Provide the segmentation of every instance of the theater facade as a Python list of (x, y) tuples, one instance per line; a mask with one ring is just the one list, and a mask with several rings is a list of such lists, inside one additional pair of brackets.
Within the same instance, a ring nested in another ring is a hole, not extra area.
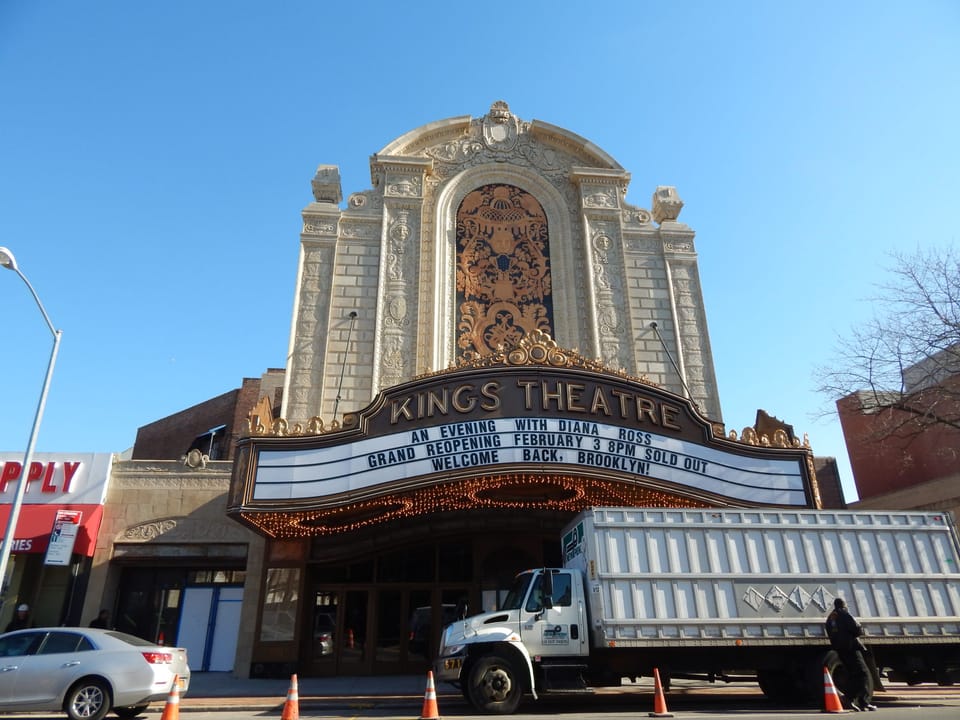
[(264, 557), (244, 615), (250, 618), (249, 673), (258, 676), (402, 673), (427, 669), (443, 625), (460, 615), (494, 608), (517, 570), (561, 561), (560, 530), (573, 514), (588, 506), (723, 507), (729, 506), (818, 507), (820, 502), (811, 449), (787, 432), (727, 431), (722, 419), (692, 230), (677, 219), (683, 204), (673, 187), (656, 187), (649, 210), (625, 202), (630, 175), (605, 152), (574, 133), (536, 120), (523, 122), (499, 101), (481, 118), (457, 117), (421, 126), (390, 143), (370, 159), (372, 187), (343, 200), (337, 167), (321, 166), (313, 181), (314, 201), (304, 209), (295, 307), (281, 412), (275, 417), (268, 397), (251, 413), (249, 434), (237, 446), (227, 506), (228, 515), (266, 538)]

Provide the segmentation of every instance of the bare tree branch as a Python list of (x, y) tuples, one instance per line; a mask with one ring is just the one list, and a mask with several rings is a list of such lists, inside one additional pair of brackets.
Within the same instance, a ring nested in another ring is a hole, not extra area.
[(816, 370), (815, 376), (819, 391), (834, 401), (857, 394), (863, 411), (883, 415), (883, 432), (898, 432), (903, 437), (920, 434), (934, 425), (960, 430), (960, 257), (955, 249), (949, 247), (942, 250), (918, 250), (913, 254), (893, 254), (889, 280), (878, 286), (878, 295), (873, 298), (874, 314), (870, 320), (851, 330), (850, 336), (839, 340), (832, 363)]

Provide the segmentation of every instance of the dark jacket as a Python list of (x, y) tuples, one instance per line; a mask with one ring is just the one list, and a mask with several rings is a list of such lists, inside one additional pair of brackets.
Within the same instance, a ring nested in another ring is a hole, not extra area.
[(861, 625), (849, 612), (846, 608), (833, 610), (825, 622), (826, 630), (831, 642), (833, 649), (839, 652), (850, 652), (864, 649), (859, 639), (863, 632)]
[(19, 616), (15, 616), (8, 624), (4, 632), (11, 632), (17, 630), (32, 628), (32, 623), (29, 618), (20, 618)]

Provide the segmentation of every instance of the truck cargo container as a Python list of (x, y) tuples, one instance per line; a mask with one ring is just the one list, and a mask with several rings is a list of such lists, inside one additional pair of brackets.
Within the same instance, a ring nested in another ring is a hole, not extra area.
[(837, 688), (845, 690), (846, 672), (826, 636), (824, 621), (837, 597), (843, 598), (863, 626), (875, 688), (880, 689), (881, 677), (908, 682), (953, 683), (960, 668), (960, 544), (954, 522), (949, 513), (756, 509), (709, 509), (593, 508), (578, 514), (562, 533), (564, 568), (535, 568), (519, 574), (497, 609), (447, 625), (435, 667), (437, 680), (454, 683), (480, 712), (512, 713), (526, 694), (591, 692), (593, 688), (619, 685), (624, 678), (650, 677), (656, 667), (666, 688), (672, 678), (699, 678), (713, 682), (753, 678), (768, 697), (800, 705), (823, 699), (823, 667), (832, 673)]

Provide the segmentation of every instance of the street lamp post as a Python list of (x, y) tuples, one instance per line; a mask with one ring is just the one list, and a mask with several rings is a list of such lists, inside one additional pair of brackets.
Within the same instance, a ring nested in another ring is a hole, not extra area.
[(0, 247), (0, 266), (13, 271), (20, 277), (30, 291), (53, 337), (53, 346), (25, 454), (19, 479), (16, 482), (16, 488), (0, 552), (0, 607), (6, 602), (7, 584), (6, 575), (18, 520), (27, 484), (27, 480), (36, 441), (59, 348), (62, 332), (54, 327), (36, 292), (25, 275), (19, 269), (14, 256), (11, 251), (4, 247)]

